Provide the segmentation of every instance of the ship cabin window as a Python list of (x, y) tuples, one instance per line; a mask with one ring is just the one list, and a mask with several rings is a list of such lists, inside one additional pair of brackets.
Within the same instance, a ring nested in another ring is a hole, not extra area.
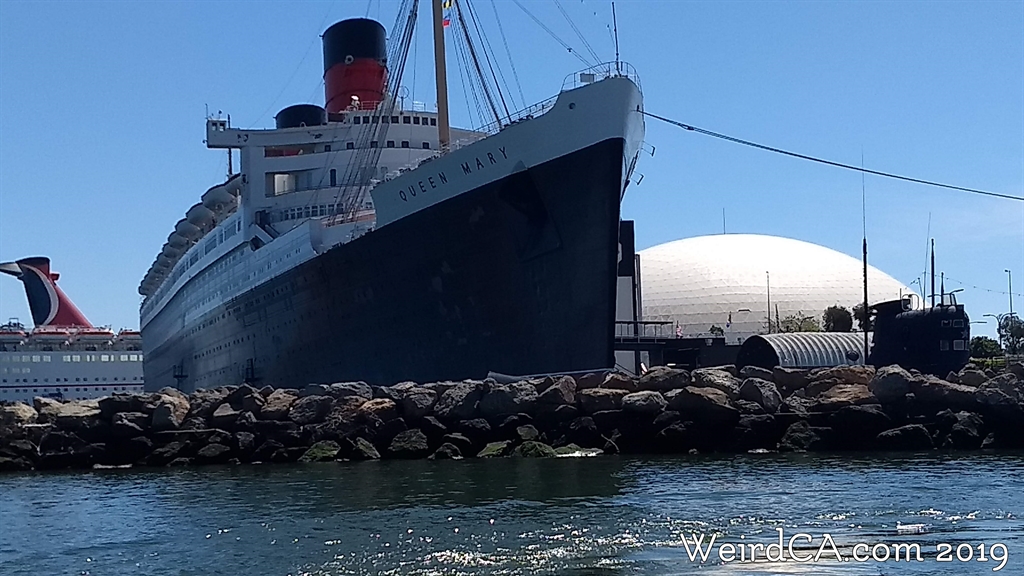
[(430, 143), (428, 142), (422, 142), (422, 148), (425, 149), (430, 149)]
[(417, 116), (414, 116), (413, 119), (413, 124), (418, 125), (421, 123), (421, 118)]
[(949, 327), (950, 325), (950, 320), (946, 319), (941, 321), (941, 326), (944, 327)]
[(948, 351), (950, 348), (950, 342), (946, 340), (941, 340), (940, 343), (940, 351)]
[(71, 360), (71, 355), (65, 355), (62, 357), (62, 361), (65, 362), (70, 362)]
[(412, 120), (410, 116), (403, 116), (403, 123), (406, 124), (411, 124)]
[(377, 116), (373, 116), (371, 121), (373, 124), (377, 124), (379, 120), (379, 117)]
[(73, 362), (80, 362), (81, 360), (81, 356), (79, 355), (72, 355), (71, 357)]
[(370, 144), (370, 148), (378, 148), (378, 141), (371, 141)]
[(361, 124), (361, 117), (357, 116), (353, 116), (353, 124)]
[(401, 144), (401, 148), (409, 148), (410, 146), (410, 145), (409, 141), (402, 141)]
[(40, 362), (41, 360), (41, 356), (39, 355), (33, 355), (32, 358), (32, 362)]
[(347, 142), (346, 145), (346, 149), (348, 150), (352, 150), (355, 148), (354, 143), (355, 142)]
[(42, 361), (45, 362), (50, 362), (51, 360), (51, 356), (49, 355), (43, 355), (42, 357)]
[(337, 170), (332, 168), (329, 173), (329, 178), (330, 186), (333, 187), (337, 186)]
[(325, 145), (324, 146), (324, 152), (329, 152), (332, 150), (332, 146), (329, 144)]
[(370, 118), (370, 116), (364, 116), (363, 119), (363, 124), (369, 124), (371, 123)]
[(394, 148), (395, 146), (395, 142), (391, 140), (388, 140), (386, 143), (386, 147), (389, 148)]
[(121, 354), (120, 357), (120, 361), (125, 362), (129, 361), (129, 355), (125, 354)]
[(399, 123), (399, 116), (395, 115), (391, 116), (391, 123), (395, 123), (395, 124)]
[(436, 118), (430, 118), (430, 125), (432, 126), (436, 126), (437, 120)]
[(965, 349), (965, 341), (963, 340), (954, 340), (953, 343), (953, 350), (958, 351), (964, 351)]
[(960, 319), (955, 319), (957, 320), (953, 320), (953, 327), (962, 327), (964, 326), (964, 322)]
[(28, 355), (22, 355), (21, 357), (21, 361), (24, 362), (30, 362), (30, 356)]
[(382, 124), (386, 124), (390, 123), (390, 117), (388, 116), (382, 116), (381, 118), (381, 122)]
[(102, 354), (101, 356), (100, 354), (100, 360), (104, 362), (107, 362), (111, 360), (111, 358), (110, 356), (106, 354)]

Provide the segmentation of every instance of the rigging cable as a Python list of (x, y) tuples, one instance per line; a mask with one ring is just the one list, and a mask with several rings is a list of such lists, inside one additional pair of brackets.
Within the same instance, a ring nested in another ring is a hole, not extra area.
[[(479, 22), (474, 9), (471, 3), (466, 2), (467, 9), (469, 13), (470, 19), (475, 29), (480, 42), (484, 58), (495, 84), (494, 89), (497, 93), (507, 117), (511, 115), (503, 93), (497, 76), (501, 75), (503, 83), (504, 81), (504, 76), (500, 74), (500, 67), (497, 75), (492, 64), (492, 56), (489, 52), (493, 54), (493, 49), (491, 49), (486, 37), (480, 29)], [(504, 88), (508, 90), (507, 81)], [(496, 56), (493, 60), (496, 61)]]
[(600, 63), (601, 59), (595, 51), (582, 33), (572, 20), (568, 13), (564, 8), (559, 0), (554, 0), (555, 5), (567, 21), (571, 27), (595, 61), (595, 62)]
[(496, 6), (495, 0), (490, 0), (500, 34), (513, 75), (521, 102), (525, 107), (526, 101), (511, 53)]
[(579, 59), (589, 68), (595, 64), (590, 63), (587, 59), (577, 52), (573, 50), (571, 46), (565, 42), (559, 37), (539, 19), (535, 16), (518, 0), (513, 0), (514, 3), (536, 23), (569, 52)]
[(976, 194), (1012, 200), (1024, 201), (1024, 197), (946, 184), (889, 173), (864, 168), (797, 153), (744, 140), (697, 127), (641, 110), (640, 113), (687, 130), (748, 146), (797, 158), (869, 174), (921, 184)]
[(474, 47), (472, 41), (469, 29), (466, 23), (461, 7), (461, 3), (455, 3), (455, 11), (459, 24), (459, 28), (462, 33), (469, 51), (475, 69), (480, 80), (480, 85), (486, 98), (486, 102), (491, 110), (494, 120), (499, 123), (501, 118), (487, 82)]

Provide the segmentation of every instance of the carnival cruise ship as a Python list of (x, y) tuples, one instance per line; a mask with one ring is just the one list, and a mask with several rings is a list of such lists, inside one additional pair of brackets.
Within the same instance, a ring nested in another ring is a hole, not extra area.
[(211, 189), (176, 223), (139, 288), (146, 388), (176, 386), (185, 391), (248, 382), (298, 386), (308, 383), (362, 380), (376, 384), (484, 377), (489, 372), (530, 374), (612, 367), (613, 342), (620, 246), (620, 202), (639, 154), (644, 134), (643, 103), (638, 77), (626, 63), (612, 61), (569, 76), (558, 95), (514, 114), (495, 113), (495, 123), (473, 131), (449, 128), (440, 1), (433, 2), (438, 111), (404, 108), (397, 94), (416, 14), (386, 39), (385, 27), (371, 19), (338, 21), (323, 33), (325, 105), (299, 104), (280, 111), (273, 129), (239, 129), (224, 118), (206, 120), (207, 147), (238, 152), (241, 171)]
[(49, 397), (63, 400), (99, 398), (117, 392), (143, 392), (143, 361), (141, 334), (136, 330), (122, 329), (116, 333), (108, 328), (93, 326), (57, 285), (58, 273), (50, 271), (50, 260), (44, 257), (34, 257), (0, 264), (0, 271), (20, 279), (24, 285), (35, 327), (29, 329), (13, 318), (0, 327), (0, 402), (25, 402), (31, 405), (34, 397)]

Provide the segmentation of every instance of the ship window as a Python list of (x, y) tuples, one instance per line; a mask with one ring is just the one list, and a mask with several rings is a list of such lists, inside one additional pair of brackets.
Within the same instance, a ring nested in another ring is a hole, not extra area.
[(32, 355), (31, 360), (33, 362), (40, 362), (41, 360), (41, 359), (40, 355)]
[(371, 121), (373, 124), (377, 124), (378, 122), (378, 118), (380, 117), (374, 116), (373, 116)]
[(331, 188), (332, 187), (337, 186), (337, 170), (332, 168), (329, 173), (329, 179)]
[(100, 354), (100, 360), (104, 362), (110, 361), (111, 359), (111, 357), (110, 356), (106, 354), (102, 354), (101, 356)]
[(355, 148), (354, 143), (355, 142), (347, 142), (346, 145), (346, 149), (351, 150)]
[(406, 124), (411, 124), (412, 121), (410, 116), (403, 116), (403, 123)]
[(390, 123), (390, 117), (388, 116), (382, 116), (381, 118), (381, 122), (382, 124), (386, 124)]
[(304, 217), (306, 218), (310, 217), (310, 209), (309, 207), (305, 207), (304, 212)]
[(51, 356), (49, 355), (43, 355), (42, 357), (42, 361), (45, 362), (50, 362), (51, 360)]
[(437, 121), (436, 118), (430, 118), (430, 125), (432, 126), (436, 126)]
[(327, 207), (324, 205), (320, 205), (319, 212), (321, 217), (322, 216), (326, 216), (327, 214)]
[(950, 345), (949, 341), (945, 340), (941, 340), (940, 343), (940, 351), (948, 351), (950, 347)]
[(386, 147), (389, 148), (394, 148), (395, 146), (395, 142), (391, 140), (388, 140), (386, 143)]
[(81, 360), (81, 356), (79, 355), (72, 355), (71, 358), (73, 362), (80, 362)]
[(399, 123), (399, 116), (395, 115), (392, 115), (391, 118), (391, 123)]
[(416, 116), (417, 117), (413, 117), (413, 124), (418, 125), (422, 122), (421, 121), (420, 117)]
[(328, 144), (324, 146), (324, 152), (329, 152), (332, 150), (332, 146), (329, 144)]
[(401, 144), (401, 148), (408, 148), (410, 147), (409, 142), (410, 141), (402, 141)]
[(130, 354), (129, 357), (130, 361), (138, 361), (139, 359), (139, 355), (135, 354)]
[(961, 351), (965, 350), (965, 341), (963, 340), (954, 340), (953, 343), (953, 349), (956, 351)]
[(957, 320), (953, 320), (953, 327), (963, 327), (964, 323), (962, 319), (955, 319)]
[(23, 355), (19, 358), (21, 358), (21, 362), (29, 362), (30, 360), (30, 356), (28, 355)]
[(129, 361), (129, 355), (125, 354), (121, 354), (123, 355), (120, 355), (120, 361), (124, 362)]
[(353, 116), (353, 124), (360, 124), (361, 122), (361, 117), (357, 116)]
[(370, 144), (370, 148), (377, 148), (378, 146), (378, 142), (376, 141), (371, 141)]
[(430, 149), (430, 143), (428, 142), (423, 142), (422, 144), (422, 148), (425, 149)]

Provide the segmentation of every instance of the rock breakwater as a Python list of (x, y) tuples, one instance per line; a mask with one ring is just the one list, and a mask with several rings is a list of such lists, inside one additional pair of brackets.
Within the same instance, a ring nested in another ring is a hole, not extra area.
[(541, 457), (584, 454), (779, 451), (897, 450), (1024, 448), (1024, 365), (1014, 363), (1001, 373), (969, 366), (942, 379), (897, 367), (845, 366), (815, 370), (718, 367), (687, 371), (658, 366), (637, 379), (617, 372), (542, 378), (501, 385), (492, 380), (419, 384), (410, 382), (384, 387), (358, 382), (310, 385), (300, 390), (246, 385), (198, 391), (187, 395), (169, 387), (152, 394), (111, 396), (91, 401), (64, 402), (36, 397), (33, 407), (20, 403), (0, 405), (0, 471), (37, 470), (126, 466), (172, 466), (264, 462), (310, 462), (390, 458)]

